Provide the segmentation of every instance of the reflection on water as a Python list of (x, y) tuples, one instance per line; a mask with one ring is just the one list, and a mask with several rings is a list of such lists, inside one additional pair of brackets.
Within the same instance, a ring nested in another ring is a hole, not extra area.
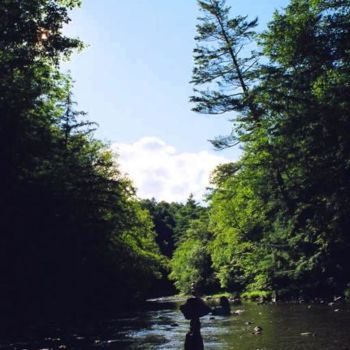
[[(238, 307), (233, 307), (233, 311), (238, 309), (245, 310), (238, 316), (223, 317), (217, 316), (206, 316), (202, 318), (202, 334), (206, 350), (216, 349), (247, 350), (293, 350), (297, 349), (314, 350), (350, 350), (350, 310), (349, 305), (339, 305), (331, 307), (324, 305), (288, 304), (266, 305), (245, 304)], [(158, 350), (169, 349), (173, 350), (182, 349), (186, 333), (189, 327), (189, 321), (185, 320), (178, 308), (181, 300), (163, 300), (154, 301), (152, 310), (125, 315), (121, 315), (114, 320), (87, 322), (72, 326), (46, 325), (45, 330), (33, 326), (29, 333), (13, 341), (0, 342), (0, 349), (26, 349), (30, 350), (39, 349), (137, 349)], [(253, 333), (256, 326), (262, 327), (262, 332), (259, 336)]]

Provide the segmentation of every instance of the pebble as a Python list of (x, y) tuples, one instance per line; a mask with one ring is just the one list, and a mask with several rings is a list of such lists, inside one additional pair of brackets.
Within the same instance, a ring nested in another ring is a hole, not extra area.
[(239, 309), (235, 311), (232, 313), (236, 315), (240, 315), (245, 311), (240, 309)]
[(253, 333), (251, 334), (257, 335), (261, 335), (262, 333), (262, 327), (258, 326), (256, 326), (255, 328), (254, 326)]

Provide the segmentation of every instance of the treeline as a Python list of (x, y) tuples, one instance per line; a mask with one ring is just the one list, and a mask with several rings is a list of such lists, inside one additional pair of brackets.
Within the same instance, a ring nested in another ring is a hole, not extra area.
[[(181, 258), (181, 250), (188, 257), (193, 254), (192, 249), (191, 233), (194, 229), (196, 233), (201, 234), (201, 230), (198, 231), (196, 224), (203, 228), (202, 222), (208, 223), (208, 212), (207, 208), (200, 205), (194, 200), (193, 195), (190, 195), (185, 203), (178, 203), (174, 202), (170, 203), (163, 201), (158, 202), (154, 199), (147, 199), (141, 200), (141, 206), (149, 212), (153, 221), (156, 238), (156, 242), (165, 261), (162, 270), (162, 277), (154, 286), (150, 291), (151, 295), (158, 296), (173, 294), (178, 290), (186, 293), (189, 292), (191, 285), (194, 281), (197, 270), (193, 268), (191, 261)], [(207, 261), (207, 257), (197, 253), (193, 255), (193, 259), (199, 259), (198, 269), (201, 269), (202, 263), (210, 268)], [(196, 282), (200, 288), (211, 284), (206, 282), (200, 282), (197, 277)], [(202, 275), (207, 278), (207, 274), (203, 271)], [(196, 237), (197, 241), (201, 237)]]
[(121, 174), (107, 146), (93, 137), (94, 124), (88, 121), (84, 113), (76, 111), (72, 98), (70, 77), (60, 72), (60, 61), (84, 45), (78, 40), (66, 37), (62, 32), (62, 27), (69, 22), (68, 11), (78, 5), (80, 1), (38, 0), (1, 1), (0, 8), (0, 150), (1, 154), (0, 239), (0, 314), (9, 324), (11, 319), (19, 320), (19, 316), (32, 317), (70, 315), (84, 311), (88, 314), (124, 307), (144, 297), (152, 284), (160, 275), (164, 260), (156, 244), (152, 221), (148, 211), (142, 209), (130, 180)]
[(193, 83), (196, 92), (191, 98), (196, 112), (208, 114), (230, 114), (233, 126), (231, 135), (214, 139), (213, 144), (220, 149), (240, 144), (243, 154), (239, 162), (220, 166), (213, 172), (211, 193), (209, 197), (209, 218), (193, 224), (186, 234), (189, 238), (179, 245), (174, 255), (172, 276), (181, 290), (188, 291), (189, 281), (201, 284), (211, 281), (213, 288), (219, 282), (221, 288), (231, 291), (275, 291), (283, 297), (350, 295), (350, 39), (350, 2), (340, 0), (293, 0), (284, 10), (275, 12), (271, 21), (262, 33), (256, 33), (257, 20), (241, 16), (233, 16), (223, 0), (198, 1), (202, 13), (197, 26), (196, 46), (194, 53)]

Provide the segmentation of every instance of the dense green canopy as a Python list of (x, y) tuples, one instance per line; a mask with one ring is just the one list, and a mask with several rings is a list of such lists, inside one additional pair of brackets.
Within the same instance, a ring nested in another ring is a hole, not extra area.
[[(259, 34), (254, 31), (257, 21), (240, 16), (231, 17), (231, 10), (223, 0), (197, 1), (203, 14), (198, 20), (192, 84), (195, 94), (191, 98), (196, 112), (214, 114), (231, 113), (233, 129), (230, 135), (214, 139), (213, 145), (221, 149), (239, 143), (244, 152), (240, 162), (218, 166), (213, 175), (213, 189), (209, 201), (209, 230), (212, 239), (203, 239), (201, 249), (209, 254), (215, 274), (223, 288), (235, 291), (250, 290), (278, 291), (279, 295), (298, 296), (349, 294), (350, 288), (349, 252), (350, 246), (349, 224), (350, 210), (350, 138), (350, 78), (350, 5), (348, 1), (317, 0), (293, 0), (284, 10), (275, 13), (266, 30)], [(174, 255), (180, 261), (181, 250)]]

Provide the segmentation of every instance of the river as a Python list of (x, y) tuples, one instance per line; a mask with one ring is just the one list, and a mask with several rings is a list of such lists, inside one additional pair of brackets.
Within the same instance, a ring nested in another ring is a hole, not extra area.
[[(258, 305), (254, 303), (246, 303), (239, 306), (233, 306), (233, 311), (242, 310), (240, 314), (227, 317), (211, 316), (202, 317), (202, 334), (206, 350), (216, 349), (249, 350), (350, 350), (350, 306), (346, 304), (329, 305), (325, 304), (293, 304), (283, 303)], [(183, 349), (184, 338), (190, 323), (184, 319), (178, 308), (183, 300), (171, 298), (163, 298), (147, 303), (147, 310), (135, 312), (126, 313), (115, 318), (106, 320), (78, 322), (73, 325), (46, 324), (45, 327), (37, 325), (32, 327), (28, 333), (14, 340), (0, 342), (0, 349), (9, 349), (13, 350), (22, 349), (32, 350), (71, 349), (118, 349), (172, 350)], [(255, 325), (261, 327), (262, 331), (260, 335), (253, 334)]]

